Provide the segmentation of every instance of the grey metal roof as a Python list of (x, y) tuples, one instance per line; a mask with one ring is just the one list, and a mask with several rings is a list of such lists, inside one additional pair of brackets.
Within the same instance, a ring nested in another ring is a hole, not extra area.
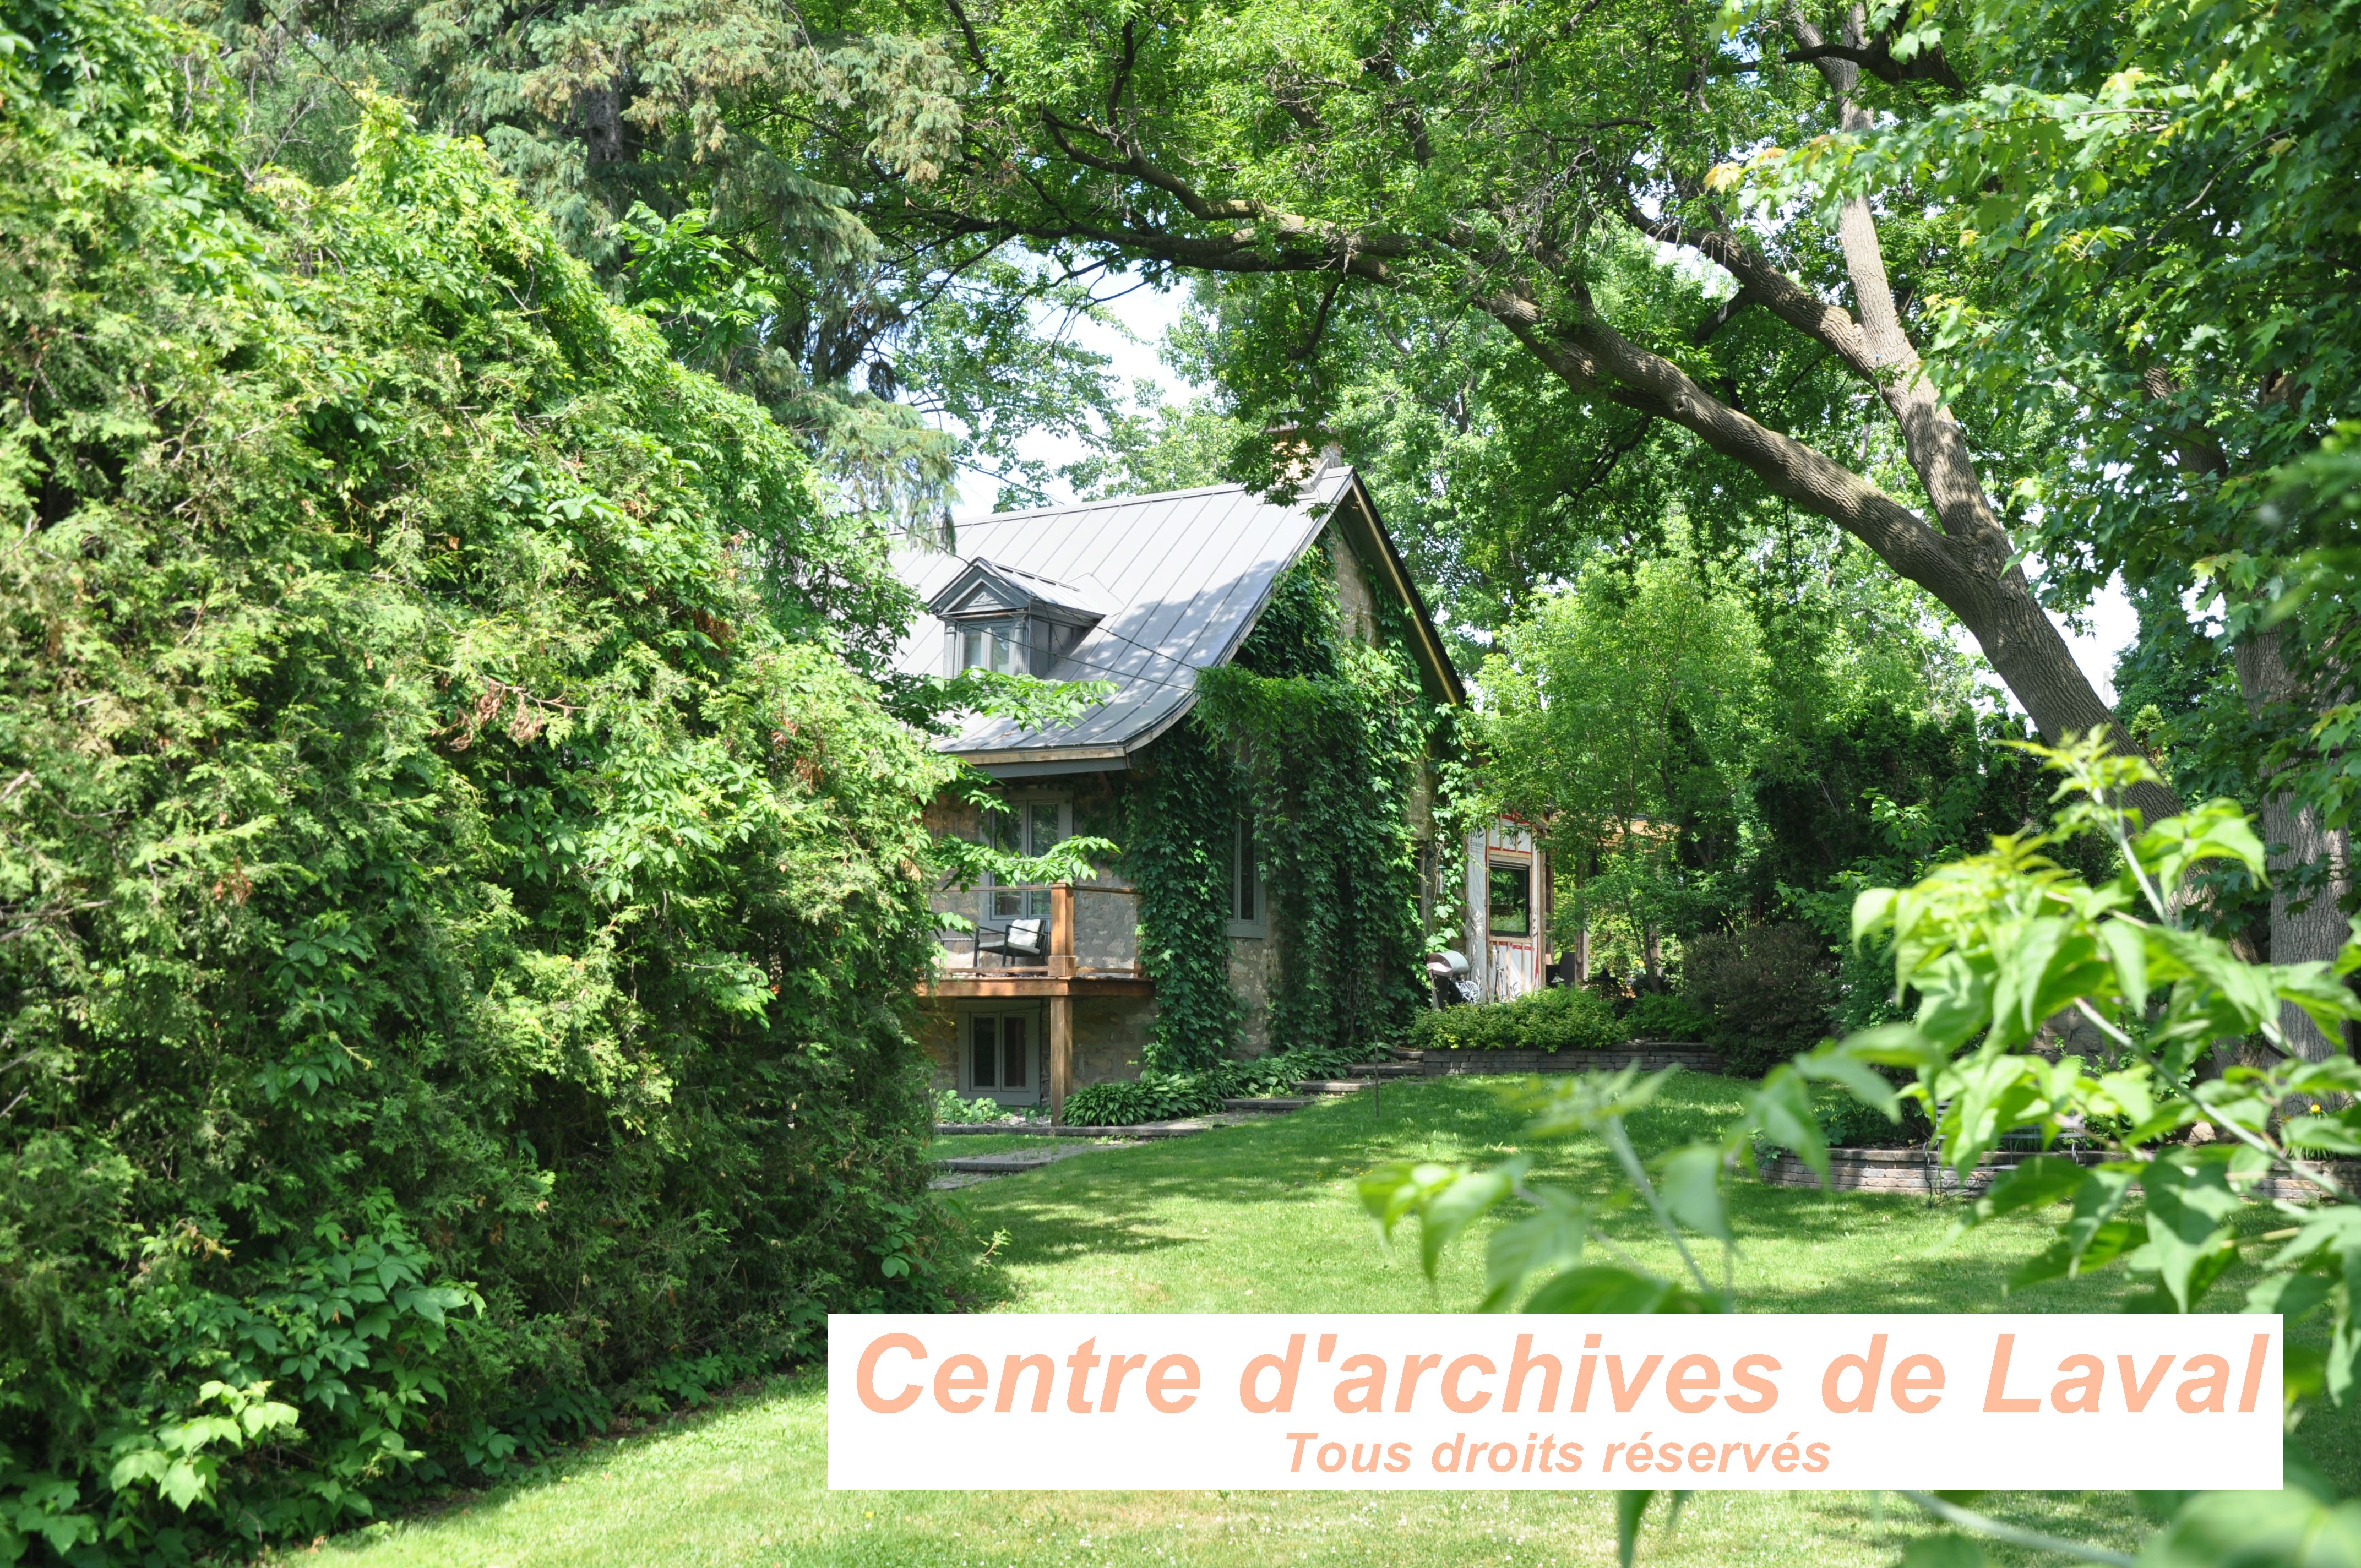
[[(1330, 466), (1305, 486), (1297, 506), (1281, 508), (1235, 484), (961, 520), (957, 526), (957, 555), (908, 547), (895, 554), (895, 567), (925, 603), (977, 559), (1083, 591), (1104, 609), (1103, 617), (1049, 673), (1053, 681), (1112, 681), (1114, 695), (1072, 725), (1027, 730), (1005, 719), (977, 717), (937, 746), (976, 763), (1114, 765), (1166, 730), (1194, 701), (1197, 672), (1224, 664), (1251, 629), (1281, 571), (1312, 543), (1353, 484), (1351, 469)], [(907, 674), (947, 674), (944, 624), (923, 612), (898, 650), (897, 666)]]

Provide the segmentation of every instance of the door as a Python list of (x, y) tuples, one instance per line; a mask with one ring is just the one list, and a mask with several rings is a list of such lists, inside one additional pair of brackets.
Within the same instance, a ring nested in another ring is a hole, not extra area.
[(972, 1097), (989, 1097), (1005, 1105), (1031, 1105), (1040, 1102), (1044, 1066), (1038, 1009), (969, 1014), (965, 1018), (961, 1069), (963, 1092)]

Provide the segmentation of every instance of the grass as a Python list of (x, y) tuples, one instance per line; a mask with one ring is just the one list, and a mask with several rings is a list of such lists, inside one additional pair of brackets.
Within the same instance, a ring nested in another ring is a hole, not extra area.
[[(978, 1568), (984, 1564), (1385, 1564), (1409, 1568), (1613, 1563), (1613, 1505), (1608, 1493), (831, 1493), (826, 1489), (824, 1380), (810, 1373), (644, 1437), (590, 1445), (555, 1467), (555, 1476), (334, 1543), (309, 1561), (351, 1568), (754, 1564)], [(1518, 1147), (1520, 1119), (1482, 1080), (1388, 1086), (1379, 1117), (1360, 1095), (1260, 1123), (1129, 1149), (1095, 1151), (957, 1194), (978, 1235), (1006, 1231), (995, 1270), (1005, 1310), (1450, 1310), (1466, 1309), (1480, 1289), (1482, 1235), (1455, 1247), (1431, 1289), (1410, 1256), (1384, 1253), (1351, 1198), (1355, 1175), (1393, 1157), (1485, 1159)], [(1739, 1183), (1733, 1202), (1742, 1253), (1734, 1277), (1744, 1310), (2110, 1310), (2127, 1292), (2120, 1271), (2003, 1297), (2002, 1280), (2048, 1234), (2032, 1219), (1997, 1223), (1942, 1246), (1956, 1210), (1905, 1197), (1827, 1194)], [(1653, 1526), (1641, 1553), (1643, 1564), (1890, 1564), (1928, 1528), (1911, 1509), (1884, 1514), (1863, 1494), (1698, 1493), (1669, 1535)], [(2137, 1533), (2128, 1496), (2082, 1493), (1995, 1496), (1981, 1505), (2013, 1521), (2120, 1547)], [(1631, 1129), (1644, 1151), (1714, 1128), (1737, 1108), (1738, 1084), (1683, 1074)], [(2305, 1428), (2316, 1458), (2348, 1482), (2358, 1469), (2353, 1420), (2340, 1415)], [(1604, 1178), (1604, 1154), (1591, 1146), (1537, 1145), (1541, 1175), (1580, 1184)], [(1634, 1221), (1622, 1239), (1650, 1262), (1669, 1266), (1668, 1252)], [(2212, 1304), (2233, 1307), (2244, 1287), (2235, 1279)], [(1995, 1548), (1996, 1562), (2036, 1562)]]

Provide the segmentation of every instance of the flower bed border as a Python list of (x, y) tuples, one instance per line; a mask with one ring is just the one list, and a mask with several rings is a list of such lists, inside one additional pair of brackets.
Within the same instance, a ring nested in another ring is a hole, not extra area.
[(1597, 1049), (1572, 1049), (1557, 1052), (1484, 1050), (1426, 1050), (1420, 1060), (1423, 1075), (1430, 1078), (1460, 1075), (1520, 1075), (1616, 1070), (1633, 1064), (1651, 1071), (1674, 1067), (1719, 1075), (1724, 1069), (1720, 1052), (1702, 1044), (1677, 1042), (1635, 1042), (1631, 1047)]

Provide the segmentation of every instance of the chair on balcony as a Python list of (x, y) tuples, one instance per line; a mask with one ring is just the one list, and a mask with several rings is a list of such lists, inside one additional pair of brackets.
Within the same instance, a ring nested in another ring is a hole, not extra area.
[(1000, 954), (1005, 968), (1020, 959), (1037, 963), (1046, 960), (1049, 944), (1049, 921), (1038, 917), (1013, 919), (1006, 927), (999, 929), (979, 928), (973, 949), (978, 958), (986, 953)]

